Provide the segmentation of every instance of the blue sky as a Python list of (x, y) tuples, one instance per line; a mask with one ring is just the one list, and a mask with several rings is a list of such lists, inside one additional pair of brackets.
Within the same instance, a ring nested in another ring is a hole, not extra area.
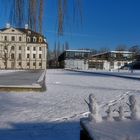
[[(82, 24), (78, 24), (79, 20), (79, 18), (77, 18), (75, 23), (71, 22), (73, 18), (72, 19), (73, 14), (69, 8), (69, 14), (67, 20), (66, 18), (64, 36), (58, 38), (57, 33), (57, 20), (56, 16), (57, 10), (56, 4), (57, 0), (47, 0), (45, 11), (43, 26), (44, 27), (43, 32), (47, 39), (49, 44), (49, 47), (53, 49), (54, 47), (54, 43), (60, 41), (61, 44), (67, 41), (68, 42), (71, 49), (86, 48), (93, 48), (97, 49), (106, 47), (112, 49), (110, 50), (114, 50), (118, 45), (126, 45), (129, 47), (135, 45), (140, 45), (140, 0), (83, 0), (83, 20)], [(1, 17), (0, 24), (1, 28), (5, 26), (5, 23), (9, 21), (8, 10), (7, 8), (7, 13), (6, 15)], [(72, 0), (68, 0), (70, 5), (72, 5)], [(0, 7), (2, 6), (1, 4)]]

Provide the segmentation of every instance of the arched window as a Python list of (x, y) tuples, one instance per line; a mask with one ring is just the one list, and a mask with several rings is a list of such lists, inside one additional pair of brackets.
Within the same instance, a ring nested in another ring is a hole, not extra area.
[(28, 35), (27, 40), (27, 42), (30, 42), (30, 37)]
[(36, 37), (33, 37), (33, 42), (36, 42)]
[(41, 44), (42, 40), (42, 37), (39, 37), (39, 41)]

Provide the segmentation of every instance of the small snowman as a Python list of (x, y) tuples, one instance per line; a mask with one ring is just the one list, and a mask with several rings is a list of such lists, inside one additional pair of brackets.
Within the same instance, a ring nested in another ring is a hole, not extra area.
[(113, 121), (114, 120), (113, 117), (111, 109), (111, 106), (108, 106), (108, 108), (106, 112), (107, 114), (107, 118), (106, 116), (107, 121)]
[(102, 120), (102, 118), (99, 112), (100, 110), (100, 108), (94, 95), (92, 94), (90, 94), (89, 97), (89, 104), (88, 102), (89, 110), (90, 113), (89, 114), (89, 119), (94, 121), (97, 122), (101, 122)]
[(119, 111), (118, 109), (119, 116), (119, 120), (125, 120), (124, 111), (123, 106), (119, 106)]

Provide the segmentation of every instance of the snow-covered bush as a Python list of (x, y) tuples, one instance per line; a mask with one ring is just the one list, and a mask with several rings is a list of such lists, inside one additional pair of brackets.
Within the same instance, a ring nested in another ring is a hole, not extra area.
[(129, 103), (130, 112), (130, 116), (132, 120), (136, 120), (140, 119), (140, 111), (138, 103), (134, 95), (130, 95), (132, 96), (129, 96), (129, 101), (130, 105)]

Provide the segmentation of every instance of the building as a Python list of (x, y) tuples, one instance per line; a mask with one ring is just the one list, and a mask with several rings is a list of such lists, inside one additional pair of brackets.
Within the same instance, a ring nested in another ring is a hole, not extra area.
[(110, 52), (106, 52), (97, 54), (91, 56), (89, 60), (89, 68), (101, 69), (110, 70), (114, 69), (118, 69), (122, 68), (130, 63), (132, 63), (133, 59), (133, 53), (128, 51), (108, 51)]
[(28, 30), (28, 25), (25, 25), (25, 28), (16, 28), (12, 27), (8, 24), (7, 23), (6, 28), (0, 29), (0, 69), (46, 69), (47, 55), (47, 49), (48, 45), (46, 41), (44, 36), (40, 34), (29, 29)]
[(58, 59), (60, 68), (76, 69), (86, 69), (84, 70), (88, 69), (88, 61), (91, 51), (87, 50), (67, 50), (65, 51), (60, 55)]

